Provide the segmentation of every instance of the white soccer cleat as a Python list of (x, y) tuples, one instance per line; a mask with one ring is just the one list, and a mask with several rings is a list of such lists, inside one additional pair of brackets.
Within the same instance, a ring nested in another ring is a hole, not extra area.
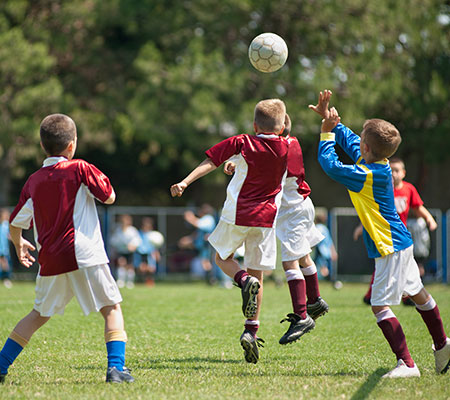
[(446, 373), (450, 366), (450, 339), (448, 338), (447, 337), (445, 346), (439, 350), (436, 351), (434, 345), (432, 347), (434, 352), (436, 372), (442, 374)]
[(402, 359), (399, 359), (397, 365), (394, 369), (387, 373), (382, 376), (382, 378), (401, 378), (420, 377), (420, 372), (416, 364), (412, 368), (408, 367)]

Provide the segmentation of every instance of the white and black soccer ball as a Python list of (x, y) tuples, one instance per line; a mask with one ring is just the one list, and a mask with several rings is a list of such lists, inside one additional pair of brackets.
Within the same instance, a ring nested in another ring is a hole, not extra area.
[(288, 55), (288, 49), (284, 40), (279, 36), (273, 33), (262, 33), (253, 39), (249, 47), (248, 53), (251, 64), (259, 71), (267, 73), (279, 70), (286, 62)]

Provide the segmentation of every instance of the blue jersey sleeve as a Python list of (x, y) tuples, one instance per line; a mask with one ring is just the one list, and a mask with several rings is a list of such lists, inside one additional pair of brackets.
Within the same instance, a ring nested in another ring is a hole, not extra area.
[(344, 125), (340, 123), (332, 131), (336, 136), (336, 141), (339, 145), (349, 156), (355, 163), (359, 160), (361, 156), (360, 145), (360, 136), (356, 135), (353, 131)]
[(335, 133), (328, 133), (324, 134), (321, 134), (321, 140), (319, 144), (318, 156), (318, 160), (322, 168), (328, 176), (329, 176), (334, 180), (344, 185), (349, 191), (358, 192), (363, 188), (367, 175), (367, 170), (363, 169), (362, 167), (355, 164), (351, 165), (345, 165), (339, 160), (335, 150), (335, 146), (336, 142), (335, 137)]

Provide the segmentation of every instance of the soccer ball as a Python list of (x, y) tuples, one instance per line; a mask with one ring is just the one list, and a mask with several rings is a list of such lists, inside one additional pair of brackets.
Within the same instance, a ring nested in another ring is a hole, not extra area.
[(160, 232), (156, 231), (151, 231), (148, 236), (150, 243), (156, 248), (161, 248), (164, 243), (164, 237)]
[(249, 47), (248, 53), (251, 64), (259, 71), (267, 73), (276, 71), (284, 65), (288, 56), (288, 49), (284, 40), (279, 36), (273, 33), (263, 33), (254, 38)]

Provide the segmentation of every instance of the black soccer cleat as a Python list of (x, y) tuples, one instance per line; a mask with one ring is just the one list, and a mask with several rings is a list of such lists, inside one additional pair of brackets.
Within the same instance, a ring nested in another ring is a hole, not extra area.
[(5, 382), (5, 378), (7, 374), (7, 373), (5, 374), (0, 374), (0, 384), (4, 383)]
[(312, 304), (307, 304), (307, 312), (310, 317), (314, 320), (323, 315), (329, 311), (329, 307), (325, 300), (320, 297), (318, 297), (316, 302)]
[(252, 335), (249, 330), (244, 330), (243, 334), (241, 335), (240, 340), (241, 345), (244, 350), (244, 354), (245, 360), (249, 363), (257, 363), (259, 359), (259, 352), (258, 347), (263, 347), (264, 339)]
[(306, 333), (310, 332), (315, 327), (315, 323), (313, 319), (308, 315), (302, 320), (300, 316), (294, 313), (289, 313), (286, 318), (280, 321), (280, 323), (287, 321), (291, 323), (286, 333), (280, 338), (279, 343), (283, 345), (286, 344), (295, 342), (297, 340)]
[(252, 276), (248, 276), (246, 280), (241, 289), (242, 297), (242, 310), (243, 314), (246, 318), (250, 318), (255, 316), (257, 311), (257, 295), (259, 291), (260, 285), (259, 281), (256, 277)]
[(106, 382), (111, 383), (120, 383), (125, 382), (130, 383), (134, 382), (134, 378), (133, 377), (130, 373), (129, 369), (125, 367), (124, 366), (123, 371), (119, 371), (116, 367), (111, 367), (107, 369)]
[(368, 297), (364, 296), (363, 299), (363, 303), (368, 304), (366, 305), (371, 305), (371, 301), (370, 297)]

